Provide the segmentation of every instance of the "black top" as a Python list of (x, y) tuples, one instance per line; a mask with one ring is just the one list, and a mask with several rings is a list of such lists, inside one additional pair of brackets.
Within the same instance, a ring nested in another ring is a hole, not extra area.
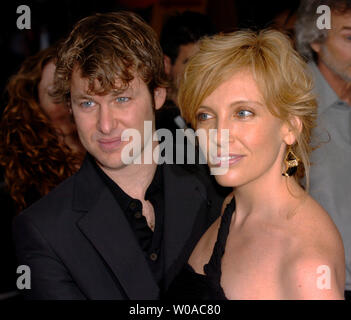
[(162, 169), (162, 165), (158, 165), (154, 177), (145, 194), (145, 200), (150, 201), (154, 209), (155, 217), (155, 227), (153, 232), (148, 225), (145, 217), (142, 213), (142, 202), (129, 196), (110, 178), (105, 174), (101, 168), (97, 165), (95, 160), (91, 156), (91, 160), (99, 175), (111, 191), (119, 205), (125, 214), (130, 225), (135, 234), (140, 246), (144, 253), (153, 274), (154, 274), (156, 280), (159, 285), (163, 277), (163, 264), (162, 241), (163, 234), (164, 212), (163, 176)]
[(196, 273), (188, 263), (178, 275), (171, 284), (163, 297), (168, 300), (174, 299), (191, 300), (227, 300), (223, 290), (220, 284), (221, 274), (221, 260), (224, 254), (226, 241), (229, 233), (232, 215), (235, 209), (235, 199), (233, 198), (226, 208), (221, 218), (221, 222), (216, 241), (212, 254), (208, 263), (204, 267), (205, 275)]

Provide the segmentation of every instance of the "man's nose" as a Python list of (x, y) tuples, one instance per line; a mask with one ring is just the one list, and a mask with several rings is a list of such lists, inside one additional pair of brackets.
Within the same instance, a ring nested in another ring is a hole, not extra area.
[(100, 106), (98, 116), (98, 123), (97, 121), (98, 126), (98, 130), (104, 134), (109, 134), (112, 130), (116, 128), (117, 124), (117, 120), (115, 115), (113, 111), (107, 104), (104, 104)]

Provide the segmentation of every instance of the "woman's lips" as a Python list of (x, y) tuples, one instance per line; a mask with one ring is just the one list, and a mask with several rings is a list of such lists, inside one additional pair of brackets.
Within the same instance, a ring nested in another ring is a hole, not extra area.
[(213, 156), (209, 159), (211, 159), (211, 165), (214, 167), (228, 167), (233, 165), (237, 163), (244, 157), (243, 155), (231, 154), (227, 156)]
[(113, 139), (102, 139), (98, 140), (98, 143), (100, 147), (103, 151), (110, 151), (116, 149), (121, 146), (122, 143), (121, 138), (115, 138)]

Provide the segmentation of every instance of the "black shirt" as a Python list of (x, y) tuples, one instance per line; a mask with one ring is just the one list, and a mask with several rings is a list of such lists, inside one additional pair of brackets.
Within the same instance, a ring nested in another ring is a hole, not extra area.
[(163, 235), (164, 213), (163, 173), (162, 169), (162, 165), (158, 165), (154, 177), (145, 194), (145, 200), (149, 200), (154, 209), (155, 217), (155, 222), (154, 233), (149, 227), (145, 218), (142, 214), (142, 203), (140, 200), (132, 198), (121, 189), (112, 179), (107, 176), (92, 157), (90, 158), (99, 175), (111, 191), (120, 207), (125, 214), (140, 246), (144, 253), (155, 279), (160, 286), (163, 276), (163, 258), (162, 241)]

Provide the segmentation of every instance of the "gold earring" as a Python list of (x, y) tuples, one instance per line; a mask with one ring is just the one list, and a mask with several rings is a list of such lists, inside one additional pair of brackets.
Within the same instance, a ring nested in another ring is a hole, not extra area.
[(288, 177), (293, 175), (296, 173), (299, 163), (300, 159), (296, 156), (292, 150), (291, 145), (289, 145), (288, 148), (286, 156), (284, 160), (286, 167), (286, 171), (282, 173), (282, 175)]

